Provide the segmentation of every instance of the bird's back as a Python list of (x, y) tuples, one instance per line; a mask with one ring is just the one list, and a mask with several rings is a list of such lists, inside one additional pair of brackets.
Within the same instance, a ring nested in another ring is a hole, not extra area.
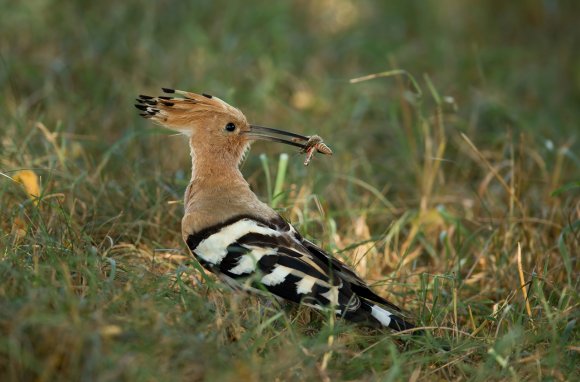
[(398, 308), (374, 293), (350, 268), (301, 236), (291, 225), (278, 216), (274, 219), (268, 220), (252, 215), (239, 215), (189, 235), (186, 240), (188, 246), (205, 268), (227, 279), (228, 283), (254, 289), (266, 290), (279, 297), (293, 302), (305, 304), (318, 309), (335, 308), (336, 314), (352, 321), (384, 326), (397, 330), (411, 330), (414, 326), (403, 319)]

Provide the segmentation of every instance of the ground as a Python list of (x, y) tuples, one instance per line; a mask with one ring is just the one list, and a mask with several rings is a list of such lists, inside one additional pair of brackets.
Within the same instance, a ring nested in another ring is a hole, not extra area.
[[(35, 0), (4, 5), (0, 20), (0, 380), (357, 380), (575, 380), (579, 375), (580, 167), (578, 126), (580, 122), (580, 14), (574, 1), (443, 1), (373, 2), (364, 0), (147, 2)], [(189, 179), (189, 153), (184, 139), (140, 119), (132, 105), (137, 94), (155, 94), (163, 86), (213, 94), (242, 109), (253, 123), (323, 136), (335, 155), (315, 158), (304, 168), (302, 156), (288, 147), (257, 142), (241, 167), (254, 190), (309, 238), (354, 267), (380, 293), (404, 308), (427, 333), (421, 337), (361, 328), (325, 314), (231, 291), (202, 271), (181, 240), (182, 195)]]

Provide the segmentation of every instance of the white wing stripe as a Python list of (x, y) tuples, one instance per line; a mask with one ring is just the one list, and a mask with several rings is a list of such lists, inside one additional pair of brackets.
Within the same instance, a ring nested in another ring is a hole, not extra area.
[(238, 275), (247, 274), (251, 273), (255, 271), (257, 262), (264, 256), (271, 255), (276, 255), (278, 249), (274, 248), (265, 248), (254, 246), (244, 246), (252, 251), (242, 256), (241, 256), (237, 264), (234, 268), (230, 269), (229, 272)]
[(268, 227), (259, 226), (255, 221), (248, 219), (243, 219), (224, 227), (219, 231), (201, 241), (197, 247), (193, 251), (206, 262), (215, 265), (219, 264), (227, 254), (227, 247), (243, 236), (249, 233), (255, 233), (272, 236), (278, 236), (281, 234)]
[(279, 284), (285, 281), (286, 276), (292, 273), (292, 269), (281, 265), (276, 265), (272, 272), (264, 276), (261, 280), (262, 284), (269, 286), (274, 286)]
[(307, 294), (312, 292), (312, 288), (317, 280), (317, 279), (311, 276), (307, 275), (305, 275), (300, 281), (296, 283), (297, 288), (296, 293), (299, 294)]
[(338, 306), (339, 304), (339, 291), (337, 286), (333, 286), (328, 290), (329, 291), (320, 295), (328, 300), (330, 305), (334, 306)]

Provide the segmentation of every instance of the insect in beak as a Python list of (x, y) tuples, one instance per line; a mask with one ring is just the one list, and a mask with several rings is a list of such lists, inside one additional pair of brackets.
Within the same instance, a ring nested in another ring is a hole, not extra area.
[(301, 148), (301, 152), (306, 154), (306, 159), (303, 165), (308, 165), (315, 151), (327, 155), (332, 155), (332, 151), (328, 146), (324, 144), (322, 139), (319, 135), (305, 136), (277, 129), (262, 126), (250, 125), (250, 131), (244, 133), (251, 138), (257, 140), (263, 140), (287, 144)]

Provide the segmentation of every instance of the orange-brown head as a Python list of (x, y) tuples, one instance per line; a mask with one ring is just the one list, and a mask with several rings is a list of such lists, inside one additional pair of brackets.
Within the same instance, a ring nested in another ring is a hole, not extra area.
[(188, 136), (193, 150), (196, 156), (219, 161), (225, 160), (229, 165), (238, 165), (250, 142), (250, 138), (243, 133), (250, 132), (250, 126), (245, 116), (241, 111), (218, 98), (205, 94), (198, 94), (170, 89), (163, 89), (167, 94), (181, 95), (182, 97), (161, 96), (157, 97), (143, 96), (138, 97), (139, 104), (135, 106), (142, 111), (141, 116), (150, 119), (156, 123), (184, 134)]
[[(255, 140), (266, 140), (290, 144), (304, 149), (309, 138), (304, 136), (280, 130), (249, 124), (244, 114), (238, 109), (218, 98), (207, 94), (199, 94), (178, 90), (163, 88), (164, 93), (183, 96), (178, 98), (174, 96), (161, 96), (155, 97), (142, 95), (136, 100), (140, 103), (135, 106), (142, 111), (140, 115), (161, 125), (180, 132), (190, 137), (192, 152), (196, 157), (221, 162), (221, 164), (238, 165), (250, 143)], [(279, 134), (290, 138), (280, 138)]]

